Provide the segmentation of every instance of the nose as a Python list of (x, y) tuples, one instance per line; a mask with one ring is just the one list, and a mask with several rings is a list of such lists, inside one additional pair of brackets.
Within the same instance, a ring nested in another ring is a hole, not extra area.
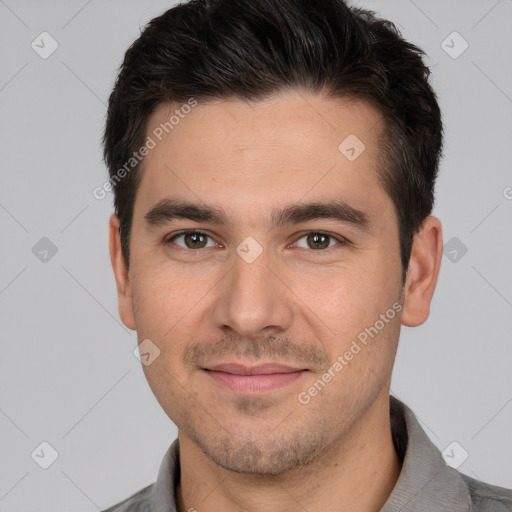
[(278, 263), (273, 261), (265, 250), (254, 261), (250, 262), (236, 254), (231, 272), (219, 283), (218, 294), (213, 311), (213, 320), (216, 327), (231, 334), (235, 333), (242, 337), (255, 339), (263, 336), (276, 335), (288, 330), (291, 326), (294, 312), (292, 293), (285, 283), (284, 276), (280, 276)]

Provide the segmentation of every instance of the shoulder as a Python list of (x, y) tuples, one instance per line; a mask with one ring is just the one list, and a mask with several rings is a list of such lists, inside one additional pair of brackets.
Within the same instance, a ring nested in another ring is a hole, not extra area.
[(470, 492), (475, 512), (512, 512), (512, 490), (497, 486), (492, 485), (482, 482), (463, 474), (460, 475), (466, 484)]
[(150, 512), (151, 498), (152, 498), (155, 485), (151, 484), (121, 502), (114, 505), (109, 508), (102, 511), (103, 512)]

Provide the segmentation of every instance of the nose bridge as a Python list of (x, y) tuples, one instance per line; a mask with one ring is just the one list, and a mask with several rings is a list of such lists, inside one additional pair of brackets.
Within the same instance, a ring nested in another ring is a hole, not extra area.
[(224, 283), (216, 303), (214, 313), (214, 320), (218, 328), (229, 328), (246, 337), (254, 337), (260, 335), (263, 330), (281, 331), (287, 329), (291, 323), (292, 313), (291, 304), (285, 288), (270, 269), (275, 265), (269, 252), (264, 250), (254, 239), (245, 239), (237, 248), (237, 252), (234, 256), (232, 269)]

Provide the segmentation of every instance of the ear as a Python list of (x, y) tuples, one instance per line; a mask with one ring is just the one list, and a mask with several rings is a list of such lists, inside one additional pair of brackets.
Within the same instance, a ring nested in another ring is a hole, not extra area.
[(420, 230), (414, 237), (404, 290), (405, 295), (403, 312), (401, 320), (403, 325), (413, 327), (420, 325), (426, 321), (429, 315), (431, 302), (439, 274), (443, 250), (442, 229), (440, 220), (432, 215), (425, 219)]
[(133, 308), (133, 302), (129, 274), (121, 247), (120, 226), (119, 218), (114, 214), (112, 214), (109, 223), (109, 242), (110, 256), (117, 287), (119, 313), (122, 321), (130, 329), (135, 330), (135, 320)]

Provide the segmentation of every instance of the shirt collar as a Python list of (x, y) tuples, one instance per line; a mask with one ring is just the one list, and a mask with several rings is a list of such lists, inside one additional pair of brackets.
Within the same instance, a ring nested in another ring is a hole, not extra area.
[(150, 512), (177, 512), (177, 500), (176, 491), (178, 486), (180, 475), (179, 452), (179, 443), (177, 438), (170, 446), (165, 455), (160, 466), (156, 483), (155, 484), (153, 498), (150, 508)]
[[(402, 469), (395, 487), (380, 512), (392, 512), (412, 510), (416, 512), (469, 512), (473, 511), (471, 496), (466, 484), (458, 472), (446, 464), (440, 452), (430, 440), (420, 425), (413, 412), (397, 398), (390, 396), (390, 412), (392, 435), (396, 451), (403, 462)], [(178, 438), (169, 447), (162, 461), (154, 489), (150, 512), (177, 512), (176, 491), (180, 475)]]
[(452, 512), (469, 512), (473, 510), (471, 496), (467, 486), (459, 472), (452, 468), (447, 466), (439, 450), (430, 440), (420, 425), (413, 412), (404, 404), (391, 395), (390, 400), (391, 419), (393, 439), (397, 452), (403, 459), (402, 469), (395, 487), (380, 512), (391, 512), (413, 510), (417, 512), (442, 512), (448, 510)]

